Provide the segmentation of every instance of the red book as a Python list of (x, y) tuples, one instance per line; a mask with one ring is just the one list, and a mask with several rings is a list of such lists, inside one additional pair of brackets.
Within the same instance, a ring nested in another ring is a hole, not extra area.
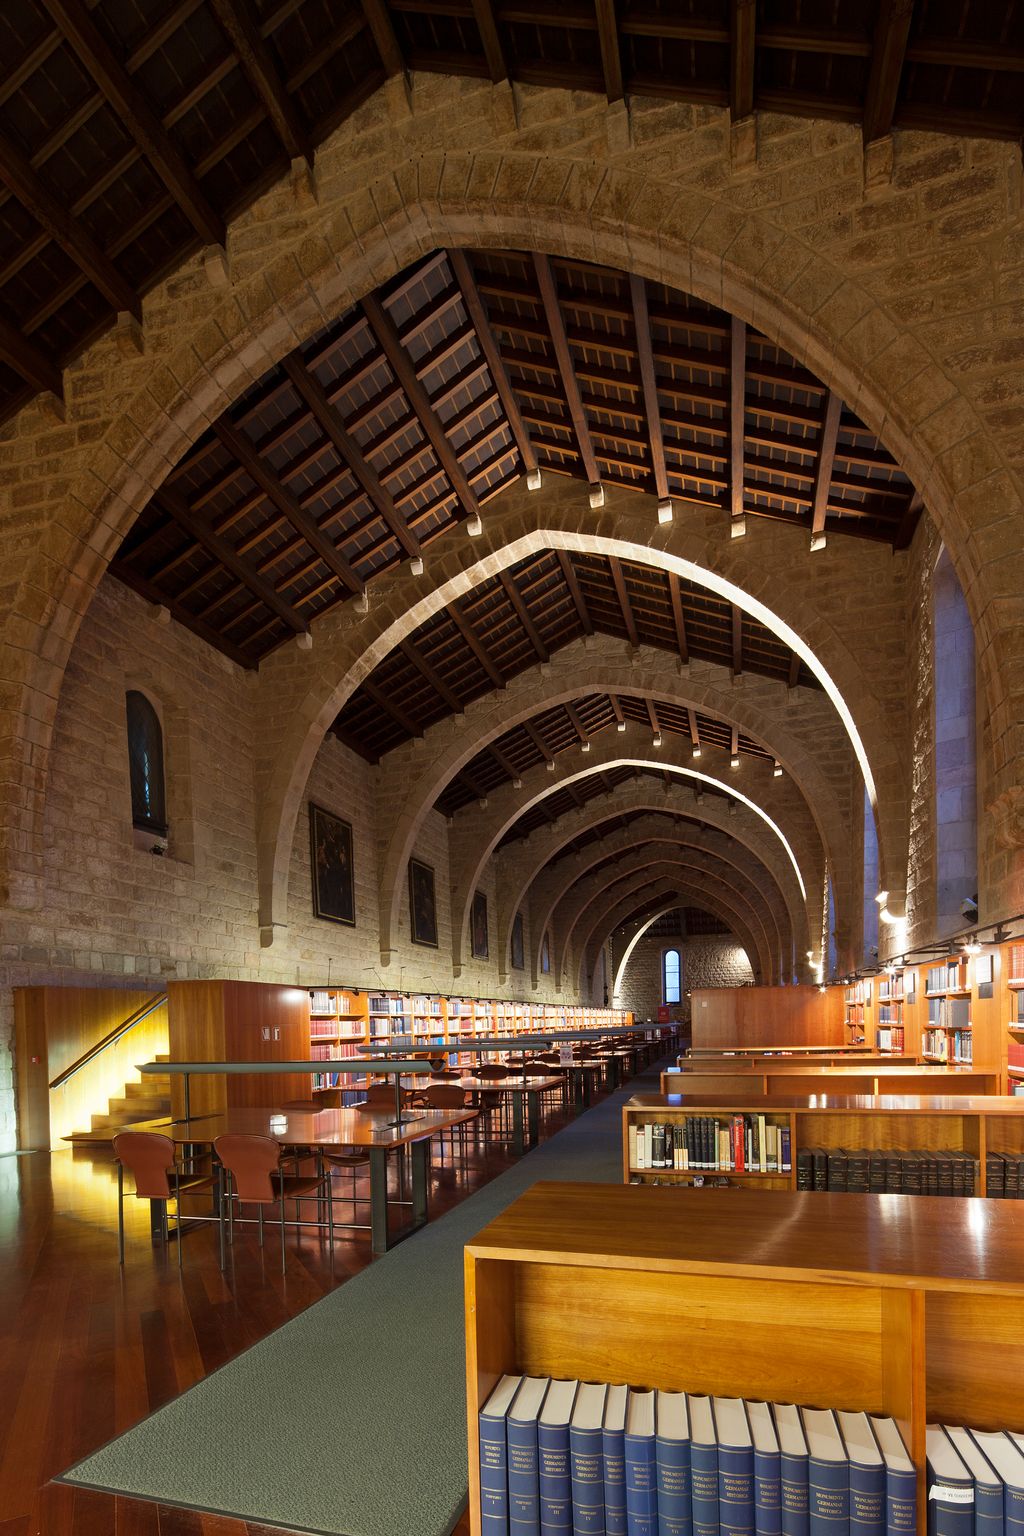
[(744, 1143), (744, 1128), (742, 1116), (732, 1116), (731, 1121), (732, 1149), (732, 1159), (734, 1171), (745, 1172)]

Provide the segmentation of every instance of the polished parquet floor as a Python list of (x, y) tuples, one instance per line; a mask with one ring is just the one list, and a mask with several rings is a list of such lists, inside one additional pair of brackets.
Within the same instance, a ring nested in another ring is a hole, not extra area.
[[(238, 1234), (232, 1265), (224, 1275), (219, 1269), (215, 1226), (202, 1226), (186, 1234), (181, 1274), (174, 1251), (151, 1246), (146, 1204), (129, 1200), (126, 1207), (127, 1255), (123, 1273), (117, 1263), (115, 1170), (108, 1157), (69, 1152), (0, 1157), (0, 1536), (278, 1536), (271, 1527), (53, 1484), (50, 1479), (255, 1343), (371, 1262), (365, 1233), (337, 1239), (333, 1258), (317, 1236), (290, 1237), (287, 1274), (282, 1277), (273, 1233), (261, 1252), (253, 1228)], [(431, 1212), (438, 1215), (508, 1168), (512, 1154), (503, 1143), (476, 1143), (467, 1159), (434, 1163), (431, 1184)], [(552, 1135), (564, 1122), (563, 1110), (548, 1110), (541, 1134)]]

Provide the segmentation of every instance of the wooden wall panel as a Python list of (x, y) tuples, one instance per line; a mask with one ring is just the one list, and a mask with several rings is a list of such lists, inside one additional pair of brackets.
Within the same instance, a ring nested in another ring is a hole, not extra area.
[[(309, 994), (302, 989), (270, 983), (216, 980), (169, 983), (169, 1052), (172, 1059), (255, 1061), (310, 1059)], [(279, 1076), (197, 1076), (191, 1080), (190, 1097), (192, 1114), (208, 1113), (232, 1107), (273, 1107), (286, 1100), (309, 1097), (312, 1083), (309, 1075), (283, 1074)], [(184, 1090), (181, 1078), (172, 1078), (172, 1105), (175, 1116), (184, 1113)]]
[(727, 1049), (736, 1046), (787, 1046), (808, 1045), (837, 1046), (843, 1044), (843, 1013), (841, 988), (829, 987), (824, 993), (814, 986), (789, 986), (700, 989), (694, 990), (691, 997), (692, 1047)]

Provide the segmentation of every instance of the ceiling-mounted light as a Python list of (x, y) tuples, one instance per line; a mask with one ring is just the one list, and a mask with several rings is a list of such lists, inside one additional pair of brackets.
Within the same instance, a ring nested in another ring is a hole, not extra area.
[(591, 743), (588, 739), (580, 743), (580, 749), (581, 753), (586, 754), (590, 753), (591, 749)]
[(542, 485), (542, 473), (540, 467), (536, 467), (527, 471), (526, 476), (526, 484), (528, 489), (532, 492), (541, 489)]
[(783, 776), (783, 770), (781, 764), (778, 759), (775, 759), (773, 767), (773, 777), (778, 778)]
[(625, 733), (626, 729), (626, 723), (625, 719), (622, 719), (617, 722), (616, 728), (618, 733)]
[(413, 576), (418, 577), (423, 575), (425, 570), (425, 563), (422, 557), (417, 555), (411, 558), (410, 563), (410, 571)]
[(972, 934), (963, 942), (963, 950), (969, 956), (973, 957), (982, 953), (982, 945), (979, 940), (977, 934)]
[(482, 519), (478, 514), (467, 520), (466, 529), (470, 537), (478, 537), (482, 534), (483, 528)]
[(600, 483), (589, 485), (588, 496), (589, 504), (592, 509), (597, 510), (602, 509), (605, 504), (605, 492), (603, 487)]
[(657, 518), (659, 525), (663, 525), (671, 523), (673, 519), (673, 505), (671, 499), (667, 499), (659, 501), (657, 509)]
[(694, 760), (702, 758), (702, 750), (700, 746), (695, 744), (692, 748), (691, 755)]
[(659, 749), (662, 745), (662, 735), (659, 730), (652, 735), (652, 746)]
[(740, 766), (740, 758), (738, 754), (733, 754), (730, 758), (730, 769), (738, 769)]

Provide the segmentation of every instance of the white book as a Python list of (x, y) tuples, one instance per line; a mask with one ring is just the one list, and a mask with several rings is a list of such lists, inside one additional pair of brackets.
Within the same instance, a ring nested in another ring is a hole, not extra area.
[(750, 1448), (753, 1443), (744, 1400), (737, 1398), (713, 1397), (712, 1402), (713, 1417), (719, 1444), (737, 1448)]
[(521, 1384), (508, 1411), (508, 1418), (518, 1423), (529, 1423), (538, 1418), (549, 1384), (549, 1377), (527, 1377), (522, 1378)]
[(883, 1458), (867, 1415), (862, 1412), (837, 1410), (836, 1415), (849, 1460), (853, 1463), (864, 1466), (881, 1466)]
[(914, 1473), (914, 1466), (908, 1454), (898, 1427), (893, 1418), (870, 1416), (870, 1421), (887, 1468), (895, 1472), (909, 1475)]
[(806, 1456), (808, 1448), (802, 1425), (799, 1408), (794, 1404), (771, 1404), (781, 1454), (791, 1457)]
[(582, 1430), (595, 1430), (603, 1428), (606, 1398), (608, 1390), (606, 1384), (585, 1382), (579, 1385), (571, 1418), (571, 1427)]
[(622, 1385), (613, 1385), (608, 1387), (605, 1411), (603, 1423), (603, 1429), (614, 1432), (624, 1430), (629, 1391), (629, 1387)]
[(779, 1440), (768, 1402), (750, 1401), (746, 1405), (751, 1437), (755, 1450), (763, 1454), (777, 1454), (780, 1449)]
[(504, 1375), (496, 1385), (484, 1406), (480, 1411), (482, 1416), (489, 1418), (502, 1419), (506, 1417), (509, 1408), (523, 1380), (519, 1375)]
[(808, 1408), (801, 1408), (801, 1414), (809, 1457), (825, 1462), (845, 1463), (847, 1459), (843, 1443), (833, 1411)]
[(688, 1395), (688, 1403), (691, 1437), (692, 1442), (704, 1445), (717, 1445), (715, 1426), (711, 1398), (707, 1396)]
[(677, 1441), (689, 1440), (689, 1418), (686, 1393), (658, 1390), (656, 1396), (656, 1430), (658, 1438)]
[(577, 1379), (555, 1379), (550, 1383), (539, 1418), (541, 1424), (553, 1426), (564, 1426), (569, 1424), (571, 1418), (573, 1405), (579, 1384)]

